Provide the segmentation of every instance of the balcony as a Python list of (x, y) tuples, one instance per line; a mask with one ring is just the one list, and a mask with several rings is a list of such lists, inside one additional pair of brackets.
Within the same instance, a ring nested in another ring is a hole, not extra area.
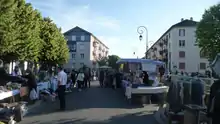
[(164, 38), (166, 39), (163, 39), (163, 44), (166, 45), (168, 44), (168, 39)]
[(164, 44), (161, 42), (159, 44), (160, 47), (163, 47)]
[(93, 56), (96, 56), (96, 51), (93, 51)]
[(163, 55), (164, 51), (163, 53), (163, 50), (160, 50), (159, 53), (161, 55)]
[(168, 53), (168, 50), (167, 49), (163, 49), (163, 53)]
[(93, 41), (93, 47), (95, 47), (96, 48), (98, 44), (98, 42), (97, 41)]

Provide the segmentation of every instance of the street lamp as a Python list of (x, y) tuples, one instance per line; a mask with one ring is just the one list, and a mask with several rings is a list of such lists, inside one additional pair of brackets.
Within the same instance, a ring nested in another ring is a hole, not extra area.
[(145, 30), (146, 34), (146, 47), (145, 58), (147, 59), (148, 43), (148, 31), (146, 27), (144, 26), (140, 26), (137, 28), (137, 32), (138, 32), (140, 36), (139, 37), (140, 42), (143, 38), (142, 34), (143, 34)]

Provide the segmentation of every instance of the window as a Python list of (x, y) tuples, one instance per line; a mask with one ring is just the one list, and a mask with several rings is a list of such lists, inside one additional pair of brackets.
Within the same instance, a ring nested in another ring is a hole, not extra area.
[(200, 68), (201, 70), (205, 70), (206, 68), (206, 63), (200, 63)]
[(185, 51), (179, 51), (179, 57), (181, 58), (185, 58)]
[(179, 65), (179, 69), (185, 69), (185, 63), (184, 62), (180, 62)]
[(84, 54), (80, 54), (81, 58), (83, 59), (84, 58)]
[(85, 36), (81, 36), (81, 41), (85, 41)]
[(185, 47), (185, 40), (179, 40), (179, 47)]
[(72, 67), (73, 65), (73, 68), (75, 68), (75, 65), (77, 64), (73, 63)]
[(203, 50), (200, 50), (200, 58), (206, 58), (205, 55), (205, 54)]
[(84, 50), (85, 48), (84, 44), (80, 44), (79, 47), (80, 50)]
[(76, 36), (74, 34), (72, 37), (72, 41), (76, 41)]
[(179, 29), (179, 36), (185, 36), (185, 29)]
[(170, 32), (169, 34), (169, 39), (170, 37)]
[(72, 58), (75, 59), (75, 54), (72, 54)]

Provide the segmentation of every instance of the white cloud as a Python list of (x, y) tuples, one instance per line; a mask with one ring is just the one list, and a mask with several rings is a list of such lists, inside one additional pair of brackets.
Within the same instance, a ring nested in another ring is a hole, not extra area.
[(108, 16), (102, 15), (101, 13), (94, 11), (90, 4), (80, 5), (75, 5), (71, 6), (68, 4), (71, 4), (66, 2), (68, 1), (56, 0), (49, 0), (45, 1), (41, 0), (28, 0), (28, 2), (31, 2), (34, 6), (35, 7), (41, 11), (47, 15), (45, 16), (50, 16), (58, 26), (62, 27), (63, 31), (66, 31), (76, 26), (79, 26), (86, 29), (91, 29), (95, 27), (105, 28), (109, 30), (113, 30), (116, 31), (120, 29), (119, 21), (118, 20)]

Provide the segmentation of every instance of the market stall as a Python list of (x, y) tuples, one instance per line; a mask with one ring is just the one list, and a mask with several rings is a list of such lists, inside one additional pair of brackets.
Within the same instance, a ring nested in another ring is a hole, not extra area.
[[(163, 66), (164, 64), (163, 62), (151, 60), (149, 59), (122, 59), (118, 61), (117, 60), (117, 64), (120, 64), (124, 67), (120, 69), (123, 71), (123, 78), (122, 83), (121, 85), (125, 92), (125, 96), (132, 101), (133, 101), (133, 97), (137, 96), (146, 99), (150, 99), (151, 95), (154, 94), (162, 94), (166, 92), (167, 92), (168, 88), (167, 86), (159, 86), (160, 83), (157, 77), (158, 69), (159, 66)], [(152, 84), (151, 86), (147, 86), (143, 84), (139, 76), (142, 72), (143, 71), (147, 71), (147, 72), (149, 76), (149, 80)]]

